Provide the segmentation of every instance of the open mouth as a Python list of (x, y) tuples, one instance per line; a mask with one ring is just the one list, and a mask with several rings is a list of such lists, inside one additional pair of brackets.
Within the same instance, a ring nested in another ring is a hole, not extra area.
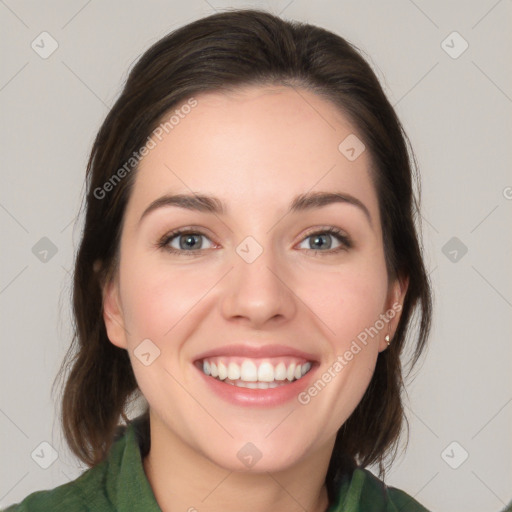
[(287, 385), (299, 380), (311, 370), (314, 362), (292, 357), (285, 357), (258, 359), (235, 357), (219, 357), (211, 357), (196, 361), (196, 366), (206, 375), (233, 386), (252, 389), (269, 389)]

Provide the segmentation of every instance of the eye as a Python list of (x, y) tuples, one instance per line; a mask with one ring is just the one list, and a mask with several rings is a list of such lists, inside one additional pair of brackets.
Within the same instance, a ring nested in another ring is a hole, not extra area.
[(202, 237), (209, 240), (206, 235), (200, 232), (187, 229), (180, 229), (167, 234), (162, 238), (158, 244), (158, 246), (172, 253), (181, 254), (186, 253), (191, 254), (195, 254), (205, 249), (212, 248), (213, 245), (210, 240), (211, 247), (204, 247), (201, 236)]
[[(158, 247), (172, 253), (180, 255), (196, 255), (207, 249), (211, 249), (214, 245), (206, 235), (199, 231), (195, 231), (189, 228), (184, 228), (167, 233), (158, 243)], [(307, 250), (332, 254), (351, 248), (353, 245), (350, 238), (339, 229), (333, 227), (330, 227), (315, 231), (306, 236), (301, 245), (305, 243), (310, 239), (309, 247), (299, 247)], [(205, 247), (202, 241), (203, 238), (209, 241), (210, 246)], [(333, 238), (338, 245), (333, 247)]]
[[(307, 235), (303, 242), (301, 244), (305, 243), (309, 240), (310, 247), (305, 247), (306, 250), (310, 250), (331, 253), (336, 253), (343, 250), (346, 250), (352, 247), (352, 243), (349, 237), (340, 230), (334, 227), (331, 227), (316, 231)], [(333, 238), (338, 245), (333, 248)]]

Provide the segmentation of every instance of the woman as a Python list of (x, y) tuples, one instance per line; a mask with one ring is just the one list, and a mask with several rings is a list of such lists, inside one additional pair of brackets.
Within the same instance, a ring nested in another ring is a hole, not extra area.
[[(417, 212), (407, 138), (373, 71), (353, 46), (340, 37), (312, 25), (288, 22), (263, 11), (245, 10), (216, 14), (184, 26), (156, 43), (139, 59), (97, 136), (89, 159), (85, 224), (74, 273), (75, 342), (61, 370), (71, 366), (62, 397), (62, 426), (72, 451), (91, 468), (74, 481), (51, 490), (34, 493), (8, 510), (73, 510), (304, 511), (428, 510), (403, 491), (388, 486), (364, 467), (377, 463), (383, 479), (386, 459), (393, 458), (405, 418), (400, 396), (403, 385), (400, 356), (408, 339), (417, 362), (425, 346), (431, 322), (431, 292), (414, 223)], [(126, 411), (137, 399), (144, 404), (144, 412), (132, 421)], [(411, 333), (411, 318), (419, 314), (419, 332)]]

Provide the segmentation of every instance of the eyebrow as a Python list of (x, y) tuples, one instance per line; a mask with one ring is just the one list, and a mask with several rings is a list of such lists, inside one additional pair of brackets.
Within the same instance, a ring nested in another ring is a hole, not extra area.
[[(163, 207), (177, 207), (189, 210), (221, 215), (226, 213), (226, 209), (222, 201), (218, 198), (213, 196), (200, 194), (177, 194), (175, 195), (165, 195), (153, 201), (144, 211), (139, 220), (139, 224), (150, 212)], [(329, 192), (313, 192), (298, 195), (293, 200), (290, 205), (287, 213), (294, 213), (318, 208), (337, 203), (343, 203), (355, 206), (364, 213), (370, 225), (372, 225), (372, 219), (368, 208), (357, 198), (347, 193)]]

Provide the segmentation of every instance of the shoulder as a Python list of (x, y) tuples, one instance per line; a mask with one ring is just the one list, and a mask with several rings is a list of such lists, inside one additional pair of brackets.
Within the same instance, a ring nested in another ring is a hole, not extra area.
[(81, 512), (86, 512), (90, 510), (90, 503), (87, 498), (88, 490), (92, 488), (98, 489), (101, 484), (102, 464), (87, 470), (76, 479), (72, 481), (49, 490), (42, 490), (34, 492), (29, 495), (19, 503), (10, 506), (3, 512), (34, 512), (45, 511), (62, 512), (66, 511)]
[(408, 494), (401, 490), (387, 485), (368, 470), (364, 468), (355, 468), (340, 480), (336, 500), (327, 511), (330, 512), (431, 512)]
[[(372, 500), (375, 501), (379, 499), (386, 508), (382, 508), (383, 512), (399, 512), (403, 511), (412, 512), (428, 512), (430, 511), (407, 493), (397, 488), (387, 485), (368, 470), (360, 468), (355, 471), (359, 473), (365, 482), (363, 488), (364, 496), (361, 496), (361, 510), (367, 510), (363, 505), (366, 500), (371, 507)], [(368, 510), (381, 510), (376, 508), (374, 509), (368, 508)]]
[(115, 464), (118, 454), (123, 450), (124, 438), (117, 439), (111, 448), (108, 458), (97, 465), (84, 471), (79, 477), (72, 481), (49, 490), (41, 490), (32, 493), (18, 503), (10, 506), (1, 512), (44, 512), (48, 511), (57, 512), (88, 512), (93, 510), (98, 512), (114, 510), (111, 506), (107, 486), (108, 475), (116, 472)]

